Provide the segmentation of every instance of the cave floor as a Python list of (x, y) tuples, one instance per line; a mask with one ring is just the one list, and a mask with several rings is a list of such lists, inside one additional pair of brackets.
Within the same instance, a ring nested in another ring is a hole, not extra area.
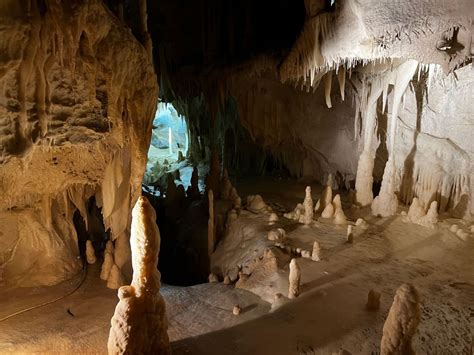
[[(435, 230), (403, 222), (401, 216), (382, 219), (369, 216), (369, 209), (351, 209), (344, 204), (348, 219), (354, 221), (358, 217), (364, 217), (369, 224), (368, 228), (356, 233), (353, 244), (344, 243), (345, 228), (330, 226), (325, 222), (309, 230), (294, 228), (287, 238), (304, 238), (305, 233), (320, 233), (334, 227), (335, 240), (325, 252), (322, 262), (298, 259), (302, 272), (302, 291), (299, 297), (270, 313), (270, 304), (249, 292), (221, 284), (204, 284), (186, 288), (162, 285), (162, 293), (167, 302), (167, 311), (170, 325), (169, 332), (174, 354), (330, 354), (342, 348), (354, 354), (378, 353), (383, 324), (398, 286), (406, 281), (414, 284), (420, 293), (422, 303), (422, 318), (413, 346), (418, 353), (441, 354), (470, 354), (473, 340), (474, 288), (474, 239), (472, 235), (464, 242), (448, 230), (452, 223), (463, 224), (460, 220), (442, 219)], [(116, 291), (107, 289), (98, 276), (100, 267), (94, 264), (89, 270), (86, 280), (77, 292), (57, 302), (14, 317), (0, 323), (0, 353), (105, 353), (110, 320), (117, 302)], [(237, 188), (241, 196), (258, 192), (273, 209), (280, 212), (290, 210), (304, 198), (304, 184), (266, 179), (238, 182)], [(55, 298), (73, 288), (81, 280), (79, 276), (75, 279), (53, 287), (0, 291), (2, 302), (0, 318), (17, 310)], [(382, 293), (380, 311), (367, 312), (364, 307), (370, 288)], [(232, 315), (233, 304), (239, 304), (244, 311), (237, 317)], [(321, 192), (321, 187), (313, 186), (313, 198)]]

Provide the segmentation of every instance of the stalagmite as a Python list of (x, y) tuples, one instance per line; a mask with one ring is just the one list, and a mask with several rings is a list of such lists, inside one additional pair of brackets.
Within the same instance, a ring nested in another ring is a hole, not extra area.
[(214, 251), (215, 245), (215, 235), (216, 231), (214, 215), (214, 198), (213, 191), (209, 189), (208, 194), (209, 213), (208, 226), (208, 256), (210, 257)]
[(328, 181), (326, 186), (322, 192), (321, 196), (317, 203), (316, 204), (315, 209), (315, 213), (319, 213), (323, 211), (328, 205), (332, 205), (332, 199), (333, 201), (332, 192), (332, 185), (331, 187), (332, 176), (333, 175), (329, 174)]
[(451, 224), (450, 230), (451, 232), (456, 233), (458, 231), (459, 227), (457, 224), (453, 224), (452, 226)]
[(272, 241), (277, 240), (283, 239), (286, 235), (286, 233), (284, 229), (280, 228), (277, 229), (269, 231), (267, 235), (267, 239)]
[(268, 224), (271, 225), (275, 224), (279, 219), (277, 214), (275, 213), (271, 213), (268, 220)]
[(114, 265), (111, 267), (107, 281), (107, 288), (114, 289), (118, 289), (122, 286), (124, 285), (122, 275), (120, 270), (116, 264), (112, 264)]
[(289, 280), (289, 285), (288, 298), (292, 299), (293, 298), (297, 297), (299, 294), (301, 277), (301, 273), (299, 265), (297, 264), (296, 259), (291, 259), (290, 265)]
[(321, 247), (318, 241), (315, 241), (313, 244), (313, 248), (311, 258), (314, 261), (321, 261)]
[(238, 315), (241, 313), (241, 307), (239, 305), (235, 305), (233, 308), (233, 314), (237, 316)]
[(217, 283), (219, 282), (219, 278), (218, 277), (215, 273), (210, 273), (208, 277), (208, 282), (211, 283)]
[(333, 217), (334, 215), (334, 207), (332, 203), (329, 203), (324, 209), (321, 214), (321, 217), (324, 218), (328, 219)]
[(106, 250), (104, 254), (104, 260), (101, 269), (100, 278), (103, 280), (108, 280), (111, 270), (114, 264), (113, 254), (110, 252)]
[(90, 264), (94, 264), (97, 260), (93, 246), (91, 241), (87, 239), (86, 244), (86, 255), (87, 263)]
[(224, 285), (229, 285), (231, 284), (231, 280), (229, 275), (225, 275), (223, 282)]
[(367, 227), (367, 223), (364, 219), (360, 218), (358, 218), (355, 223), (355, 224), (357, 227), (361, 227), (363, 228)]
[(438, 202), (436, 201), (432, 201), (428, 210), (428, 211), (421, 221), (421, 224), (427, 226), (434, 227), (434, 225), (438, 223)]
[(353, 243), (353, 232), (352, 228), (353, 229), (352, 225), (348, 225), (347, 229), (346, 238), (347, 243)]
[(425, 216), (425, 212), (423, 207), (420, 203), (417, 197), (414, 197), (408, 211), (407, 215), (407, 219), (413, 223), (418, 223), (421, 219), (421, 218)]
[(307, 225), (311, 224), (313, 221), (313, 217), (314, 213), (313, 208), (313, 201), (311, 195), (311, 187), (307, 186), (305, 190), (305, 198), (303, 204), (304, 209), (304, 213), (300, 218), (299, 222), (304, 224)]
[(334, 213), (334, 223), (337, 225), (343, 225), (347, 223), (347, 220), (343, 210), (339, 194), (338, 194), (334, 197), (333, 201)]
[(131, 285), (121, 287), (118, 294), (120, 300), (116, 307), (112, 320), (108, 342), (108, 354), (170, 354), (170, 347), (167, 333), (168, 323), (166, 317), (164, 298), (159, 293), (161, 276), (157, 268), (160, 243), (160, 234), (156, 222), (156, 214), (152, 206), (145, 197), (140, 197), (134, 207), (132, 213), (131, 235), (130, 239), (132, 255), (133, 277)]
[(380, 309), (380, 300), (381, 294), (371, 289), (368, 294), (366, 306), (366, 309), (370, 311), (375, 311)]
[(415, 354), (412, 345), (412, 339), (417, 329), (421, 317), (419, 296), (417, 291), (411, 284), (402, 284), (397, 290), (391, 307), (383, 328), (383, 334), (381, 342), (381, 355), (398, 354)]

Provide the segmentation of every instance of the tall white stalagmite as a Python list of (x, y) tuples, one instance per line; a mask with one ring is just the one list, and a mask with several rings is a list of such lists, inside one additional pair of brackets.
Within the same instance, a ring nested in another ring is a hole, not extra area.
[(118, 295), (120, 300), (116, 307), (114, 315), (112, 319), (108, 342), (108, 354), (170, 354), (169, 339), (167, 333), (168, 322), (166, 318), (164, 298), (159, 294), (160, 284), (160, 274), (157, 268), (160, 243), (160, 234), (156, 222), (156, 215), (153, 208), (146, 198), (142, 196), (138, 200), (132, 212), (132, 223), (130, 240), (132, 253), (133, 279), (130, 286), (124, 286), (119, 289)]
[(396, 168), (395, 163), (395, 143), (397, 131), (398, 119), (398, 112), (401, 101), (410, 81), (415, 73), (418, 66), (418, 62), (414, 60), (408, 60), (397, 68), (393, 97), (393, 101), (392, 110), (390, 118), (390, 128), (388, 138), (389, 158), (385, 167), (380, 193), (372, 203), (372, 214), (384, 217), (395, 215), (398, 205), (398, 199), (395, 193)]
[[(377, 120), (376, 113), (377, 101), (381, 94), (384, 86), (383, 81), (379, 77), (377, 80), (373, 80), (367, 100), (365, 111), (362, 109), (363, 122), (364, 128), (364, 143), (363, 150), (359, 158), (355, 186), (355, 202), (363, 207), (371, 204), (373, 200), (373, 194), (372, 190), (373, 180), (373, 172), (376, 149), (376, 145), (374, 141), (376, 134)], [(364, 100), (363, 96), (360, 100)]]

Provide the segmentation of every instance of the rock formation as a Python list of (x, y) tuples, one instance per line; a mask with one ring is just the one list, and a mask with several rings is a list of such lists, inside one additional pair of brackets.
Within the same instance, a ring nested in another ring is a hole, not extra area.
[(311, 224), (313, 221), (313, 213), (314, 215), (313, 206), (313, 201), (311, 195), (311, 187), (307, 186), (305, 190), (305, 198), (303, 202), (304, 213), (300, 218), (300, 223), (307, 225)]
[(313, 244), (313, 248), (311, 256), (311, 259), (314, 261), (320, 261), (321, 259), (321, 247), (318, 241), (315, 241)]
[[(0, 105), (0, 196), (0, 224), (14, 226), (8, 240), (0, 241), (2, 252), (5, 244), (15, 246), (17, 253), (9, 254), (4, 266), (4, 273), (7, 283), (26, 286), (52, 285), (71, 277), (81, 270), (76, 232), (73, 222), (74, 211), (79, 211), (87, 226), (88, 220), (86, 203), (93, 196), (102, 209), (103, 221), (113, 240), (125, 240), (118, 244), (117, 253), (129, 256), (128, 245), (131, 207), (139, 196), (158, 93), (157, 79), (147, 52), (126, 27), (113, 15), (102, 1), (86, 0), (70, 6), (68, 2), (51, 2), (39, 4), (35, 1), (22, 3), (8, 2), (2, 8), (0, 36), (2, 52), (0, 83), (2, 90)], [(130, 260), (117, 258), (116, 262), (128, 276)], [(29, 242), (25, 244), (23, 235), (28, 235)], [(27, 253), (29, 258), (15, 259)]]
[(160, 246), (160, 234), (156, 222), (156, 215), (153, 208), (145, 197), (140, 197), (132, 211), (131, 242), (133, 273), (133, 278), (130, 286), (124, 286), (119, 289), (119, 302), (116, 307), (114, 315), (111, 321), (111, 327), (107, 346), (109, 354), (133, 354), (137, 353), (150, 354), (171, 354), (167, 332), (167, 323), (164, 298), (159, 294), (160, 284), (160, 274), (157, 269), (158, 257)]
[(334, 197), (333, 201), (334, 213), (334, 222), (336, 225), (340, 225), (347, 224), (347, 220), (343, 210), (339, 194), (338, 194)]
[(214, 213), (215, 215), (214, 202), (214, 196), (213, 191), (212, 189), (208, 191), (208, 203), (209, 209), (208, 230), (208, 256), (210, 257), (214, 251), (216, 238), (216, 231)]
[(419, 295), (416, 289), (411, 284), (402, 284), (397, 290), (391, 307), (383, 328), (383, 334), (381, 342), (381, 355), (398, 354), (416, 354), (412, 347), (412, 339), (417, 329), (421, 316)]
[(375, 311), (379, 310), (380, 306), (380, 299), (381, 295), (379, 292), (372, 290), (370, 290), (368, 294), (366, 306), (366, 309), (370, 311)]
[(91, 241), (87, 239), (86, 244), (86, 259), (88, 264), (94, 264), (97, 260), (95, 253), (95, 251)]
[(292, 299), (298, 296), (300, 291), (301, 273), (300, 267), (299, 266), (296, 261), (296, 259), (291, 259), (290, 265), (289, 266), (290, 270), (289, 275), (289, 285), (288, 298)]

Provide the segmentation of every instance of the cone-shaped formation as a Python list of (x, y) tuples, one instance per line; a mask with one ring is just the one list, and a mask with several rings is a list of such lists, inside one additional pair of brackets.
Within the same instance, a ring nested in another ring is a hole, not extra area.
[(313, 220), (313, 213), (314, 215), (313, 206), (313, 201), (311, 195), (311, 187), (307, 185), (305, 192), (305, 198), (303, 203), (304, 213), (300, 218), (299, 222), (304, 224), (307, 225), (311, 224)]
[(106, 250), (104, 254), (104, 261), (102, 265), (100, 276), (101, 280), (108, 280), (112, 267), (114, 264), (113, 254), (109, 252)]
[(299, 294), (300, 289), (301, 273), (299, 265), (297, 264), (295, 259), (291, 259), (290, 265), (289, 280), (289, 287), (288, 298), (292, 299), (293, 298), (297, 297)]
[(419, 296), (417, 291), (411, 284), (403, 284), (397, 290), (391, 307), (383, 328), (383, 334), (381, 342), (381, 355), (404, 354), (414, 354), (412, 347), (412, 338), (415, 333), (420, 320), (420, 313)]
[(405, 219), (405, 221), (431, 228), (435, 228), (434, 227), (438, 221), (438, 205), (437, 201), (433, 201), (430, 205), (429, 211), (425, 214), (425, 210), (417, 197), (414, 197), (410, 206), (409, 210)]
[(311, 259), (314, 261), (320, 261), (321, 259), (321, 247), (318, 241), (315, 241), (313, 244), (313, 248), (311, 256)]
[(137, 202), (132, 212), (132, 223), (130, 240), (132, 253), (133, 279), (130, 286), (121, 287), (118, 294), (120, 299), (111, 322), (111, 326), (108, 343), (108, 354), (170, 354), (169, 339), (167, 333), (167, 323), (164, 298), (159, 294), (160, 284), (160, 274), (157, 267), (160, 244), (160, 235), (156, 222), (156, 215), (153, 208), (145, 197), (140, 197)]
[(334, 198), (333, 202), (334, 212), (334, 223), (338, 225), (342, 225), (347, 223), (347, 220), (342, 208), (342, 206), (339, 193)]
[(86, 255), (87, 263), (90, 264), (94, 264), (97, 260), (93, 246), (91, 241), (87, 239), (86, 244)]
[(107, 279), (107, 287), (111, 289), (119, 289), (124, 284), (121, 272), (118, 266), (114, 263), (111, 268)]
[(332, 175), (329, 175), (328, 179), (328, 183), (327, 185), (323, 191), (320, 198), (317, 203), (315, 207), (315, 211), (316, 213), (320, 213), (324, 211), (328, 205), (332, 205), (332, 201), (333, 199), (332, 194), (332, 189), (331, 185), (332, 181)]

